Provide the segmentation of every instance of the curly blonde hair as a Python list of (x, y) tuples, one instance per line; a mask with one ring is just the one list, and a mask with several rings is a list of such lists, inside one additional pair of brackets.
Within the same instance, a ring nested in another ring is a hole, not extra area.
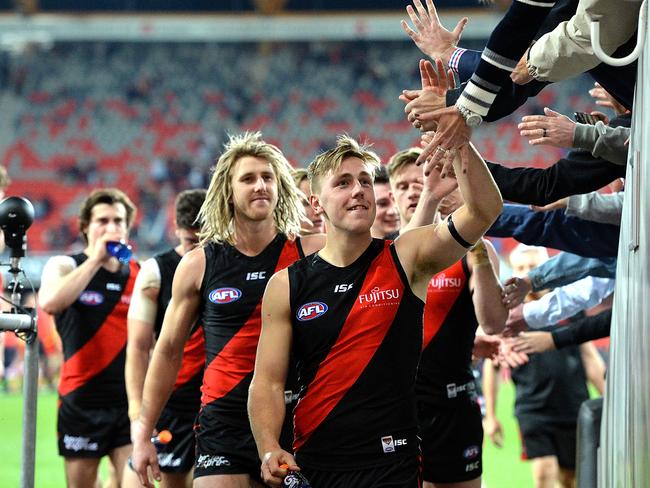
[(264, 141), (260, 132), (246, 133), (239, 135), (233, 135), (225, 145), (224, 150), (213, 169), (213, 173), (205, 201), (200, 209), (198, 218), (201, 225), (201, 230), (198, 235), (202, 245), (211, 242), (224, 242), (234, 245), (234, 208), (232, 202), (233, 193), (231, 180), (234, 167), (241, 158), (248, 156), (264, 159), (271, 165), (277, 181), (278, 193), (278, 200), (273, 213), (275, 225), (278, 231), (292, 237), (299, 234), (301, 218), (305, 215), (298, 191), (293, 181), (290, 164), (278, 147)]
[(320, 190), (320, 181), (323, 176), (337, 171), (344, 159), (351, 157), (356, 157), (372, 167), (371, 174), (374, 175), (375, 170), (380, 164), (380, 159), (378, 155), (369, 149), (370, 145), (365, 143), (361, 143), (346, 135), (341, 135), (337, 137), (336, 146), (318, 155), (310, 164), (307, 171), (312, 193), (318, 193)]

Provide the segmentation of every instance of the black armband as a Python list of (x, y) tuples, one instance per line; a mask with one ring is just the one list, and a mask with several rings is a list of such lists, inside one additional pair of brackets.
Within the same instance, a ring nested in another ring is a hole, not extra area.
[(461, 237), (456, 228), (453, 222), (452, 218), (452, 214), (450, 214), (447, 219), (447, 225), (450, 233), (453, 238), (462, 246), (467, 249), (471, 248), (473, 245)]

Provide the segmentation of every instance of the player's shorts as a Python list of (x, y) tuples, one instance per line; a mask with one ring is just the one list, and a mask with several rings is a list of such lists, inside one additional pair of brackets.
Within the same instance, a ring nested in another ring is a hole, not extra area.
[(128, 407), (96, 408), (86, 408), (80, 407), (68, 401), (60, 401), (57, 419), (58, 445), (59, 455), (68, 458), (100, 458), (108, 454), (114, 449), (130, 444), (130, 423), (128, 415)]
[(313, 487), (341, 488), (422, 488), (421, 467), (420, 455), (398, 459), (393, 464), (385, 464), (364, 469), (344, 471), (322, 470), (312, 469), (308, 467), (302, 466), (302, 472)]
[(559, 425), (551, 423), (531, 422), (520, 422), (520, 429), (522, 440), (522, 459), (528, 460), (546, 456), (553, 456), (557, 457), (559, 466), (566, 469), (575, 469), (576, 461), (576, 441), (577, 429), (576, 425)]
[[(248, 474), (253, 479), (261, 483), (261, 465), (251, 429), (248, 423), (241, 427), (237, 422), (231, 422), (209, 404), (201, 408), (194, 427), (196, 442), (196, 458), (194, 468), (194, 478), (205, 476), (233, 474)], [(296, 399), (291, 396), (291, 392), (285, 392), (285, 398), (287, 405), (284, 424), (281, 431), (280, 444), (283, 449), (292, 452), (293, 430), (292, 414)]]
[(195, 416), (188, 416), (187, 413), (182, 413), (170, 410), (166, 408), (162, 412), (159, 420), (156, 425), (157, 432), (168, 430), (172, 435), (171, 442), (158, 446), (158, 460), (161, 471), (167, 473), (187, 473), (192, 469), (195, 459), (195, 441), (194, 426)]
[(261, 466), (253, 436), (249, 425), (240, 425), (234, 422), (229, 422), (210, 405), (201, 407), (194, 430), (196, 435), (196, 459), (194, 465), (194, 478), (205, 476), (242, 474), (246, 474), (261, 484)]
[(418, 413), (420, 425), (421, 445), (423, 460), (423, 479), (428, 482), (439, 483), (449, 483), (469, 481), (480, 477), (482, 473), (482, 450), (483, 436), (482, 417), (480, 407), (477, 402), (472, 400), (468, 397), (455, 400), (451, 404), (451, 408), (441, 408), (419, 402), (418, 407)]

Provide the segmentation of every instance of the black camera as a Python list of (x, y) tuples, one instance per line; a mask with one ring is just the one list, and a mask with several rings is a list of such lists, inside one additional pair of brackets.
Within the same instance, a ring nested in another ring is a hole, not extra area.
[(11, 257), (24, 257), (26, 249), (26, 232), (33, 222), (34, 216), (34, 208), (31, 202), (25, 198), (12, 196), (5, 199), (0, 202), (0, 229), (3, 231), (6, 245), (11, 251)]

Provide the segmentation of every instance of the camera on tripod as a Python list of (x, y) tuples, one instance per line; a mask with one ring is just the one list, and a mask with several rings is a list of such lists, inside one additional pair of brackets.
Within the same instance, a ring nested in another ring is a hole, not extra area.
[(13, 276), (8, 288), (11, 292), (11, 311), (0, 314), (0, 330), (11, 330), (16, 331), (17, 335), (29, 343), (36, 339), (36, 330), (35, 311), (21, 308), (20, 301), (23, 286), (19, 279), (19, 274), (24, 273), (20, 266), (20, 261), (25, 255), (27, 244), (26, 232), (33, 222), (34, 216), (34, 208), (30, 201), (24, 198), (12, 196), (5, 199), (0, 203), (0, 228), (4, 235), (5, 244), (10, 253), (9, 273)]

